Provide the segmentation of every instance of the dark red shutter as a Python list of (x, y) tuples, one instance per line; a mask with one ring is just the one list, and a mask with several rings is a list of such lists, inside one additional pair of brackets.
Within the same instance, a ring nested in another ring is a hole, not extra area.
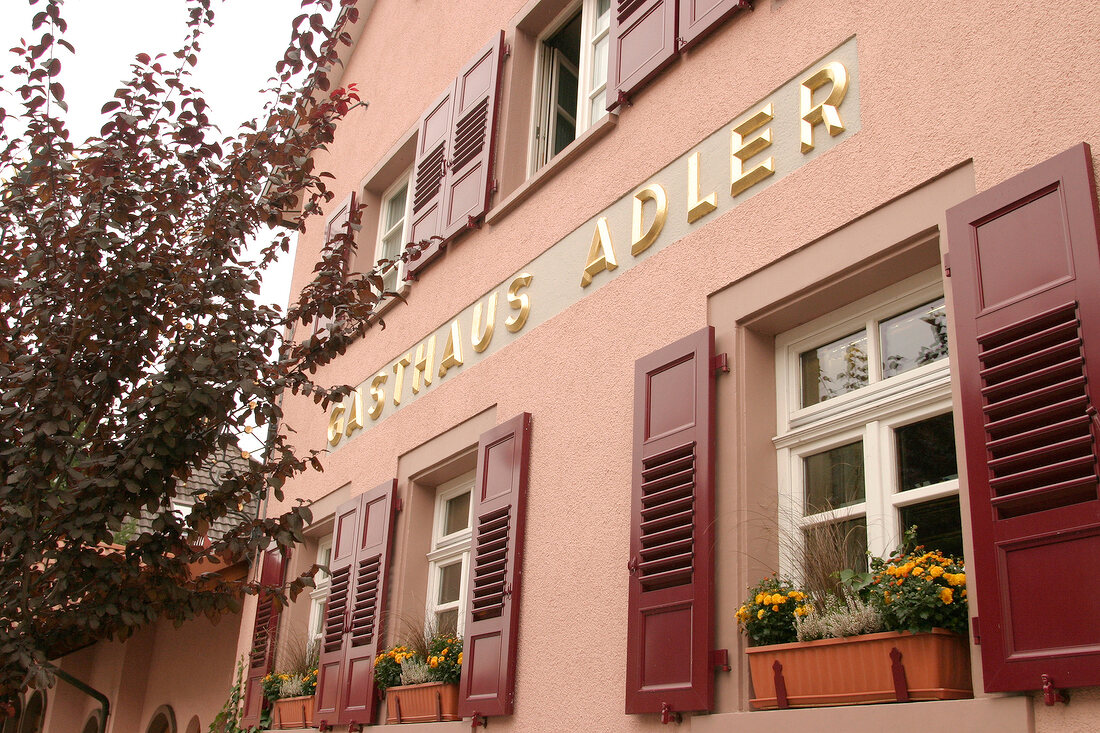
[(615, 0), (611, 15), (607, 94), (607, 110), (613, 110), (627, 97), (671, 61), (676, 56), (677, 8), (675, 0)]
[(626, 713), (709, 711), (713, 705), (713, 676), (710, 658), (713, 642), (713, 590), (714, 500), (713, 481), (714, 395), (712, 362), (714, 349), (714, 328), (708, 327), (636, 361), (635, 380), (631, 539), (629, 569)]
[(678, 41), (681, 50), (699, 40), (734, 12), (741, 9), (752, 9), (752, 0), (679, 0), (679, 32)]
[(418, 257), (408, 263), (407, 278), (414, 278), (417, 272), (440, 253), (447, 160), (452, 117), (452, 104), (454, 88), (453, 82), (439, 99), (426, 111), (420, 120), (417, 143), (417, 155), (412, 174), (413, 198), (408, 240), (413, 244), (426, 243)]
[(451, 143), (449, 147), (444, 216), (442, 230), (443, 240), (449, 240), (487, 212), (493, 183), (493, 156), (495, 145), (498, 103), (500, 95), (504, 32), (500, 31), (498, 37), (488, 44), (459, 74), (454, 87)]
[(486, 716), (507, 715), (513, 712), (519, 603), (520, 598), (531, 421), (531, 414), (523, 413), (480, 436), (474, 494), (474, 520), (465, 628), (464, 658), (460, 686), (459, 712), (464, 716)]
[(981, 648), (986, 691), (1032, 690), (1041, 688), (1046, 674), (1057, 688), (1100, 685), (1100, 572), (1094, 559), (1100, 556), (1100, 511), (1096, 453), (1098, 428), (1093, 393), (1100, 384), (1100, 238), (1090, 149), (1084, 143), (982, 193), (947, 212), (962, 414), (974, 544), (974, 577), (981, 618)]
[[(251, 648), (249, 654), (244, 699), (244, 710), (241, 722), (243, 727), (259, 725), (264, 703), (261, 679), (270, 672), (274, 661), (276, 637), (280, 609), (271, 595), (259, 593)], [(284, 582), (285, 564), (283, 555), (278, 549), (264, 551), (261, 558), (260, 584), (267, 586), (281, 586)]]
[(388, 584), (388, 559), (392, 544), (392, 531), (395, 514), (396, 480), (391, 480), (340, 506), (335, 517), (329, 599), (326, 603), (317, 692), (317, 719), (332, 724), (373, 724), (378, 700), (375, 694), (373, 664), (381, 639), (381, 625)]

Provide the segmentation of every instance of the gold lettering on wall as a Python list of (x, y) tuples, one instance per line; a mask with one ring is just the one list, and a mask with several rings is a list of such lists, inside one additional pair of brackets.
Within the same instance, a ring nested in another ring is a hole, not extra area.
[[(731, 196), (735, 197), (775, 173), (774, 159), (769, 157), (761, 163), (746, 171), (743, 164), (772, 145), (772, 132), (770, 127), (764, 127), (774, 119), (774, 106), (770, 102), (757, 111), (745, 121), (733, 128), (731, 135)], [(760, 134), (746, 142), (745, 137), (763, 128)]]
[(393, 403), (395, 406), (400, 405), (405, 368), (411, 364), (411, 353), (406, 353), (394, 364), (393, 369), (395, 373), (395, 378), (393, 396)]
[(530, 297), (528, 293), (518, 294), (521, 288), (529, 287), (534, 278), (531, 274), (524, 272), (515, 277), (509, 287), (507, 294), (507, 299), (511, 308), (518, 309), (519, 312), (510, 317), (504, 322), (508, 331), (514, 333), (522, 329), (528, 319), (530, 310)]
[(594, 276), (603, 271), (611, 271), (618, 267), (614, 253), (606, 216), (599, 218), (597, 222), (588, 256), (581, 280), (581, 286), (586, 287), (591, 283)]
[[(845, 129), (837, 108), (845, 97), (849, 83), (847, 70), (842, 63), (835, 61), (826, 64), (802, 82), (800, 88), (801, 138), (801, 152), (806, 153), (814, 149), (813, 135), (815, 125), (824, 124), (830, 136), (836, 136)], [(822, 103), (813, 105), (814, 92), (829, 83), (833, 84), (830, 93)]]
[(347, 435), (351, 435), (354, 430), (363, 428), (362, 413), (363, 415), (362, 394), (361, 388), (357, 388), (352, 392), (345, 433)]
[(475, 305), (472, 317), (471, 342), (475, 352), (480, 353), (486, 349), (491, 341), (494, 329), (497, 299), (497, 294), (495, 291), (489, 295), (484, 332), (481, 328), (482, 310), (482, 302), (480, 301)]
[(328, 441), (331, 446), (336, 446), (340, 441), (343, 436), (345, 407), (341, 404), (338, 404), (333, 407), (328, 426), (327, 437)]
[(377, 420), (383, 411), (385, 400), (385, 396), (384, 385), (388, 378), (388, 374), (384, 372), (379, 372), (373, 379), (370, 386), (370, 396), (374, 401), (368, 412), (369, 417), (373, 420)]
[(424, 386), (430, 385), (432, 381), (436, 338), (434, 334), (425, 342), (417, 345), (415, 360), (413, 364), (412, 393), (417, 394), (420, 390), (422, 377)]
[[(636, 256), (648, 249), (658, 237), (666, 222), (668, 213), (667, 196), (664, 188), (659, 184), (653, 182), (638, 192), (633, 196), (631, 254)], [(644, 204), (648, 201), (652, 201), (655, 206), (655, 212), (653, 220), (648, 228), (643, 233), (644, 219)]]
[(452, 322), (437, 374), (441, 378), (445, 377), (448, 370), (453, 367), (460, 366), (463, 364), (462, 348), (462, 340), (458, 318)]
[(716, 193), (712, 192), (700, 200), (699, 166), (700, 154), (697, 150), (688, 159), (688, 222), (692, 223), (717, 209), (717, 200)]

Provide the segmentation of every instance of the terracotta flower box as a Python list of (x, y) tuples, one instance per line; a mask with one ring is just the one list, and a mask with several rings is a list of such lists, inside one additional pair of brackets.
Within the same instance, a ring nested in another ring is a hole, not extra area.
[(754, 694), (750, 704), (757, 709), (877, 703), (900, 701), (961, 699), (973, 697), (968, 648), (965, 638), (941, 628), (926, 633), (886, 632), (853, 637), (747, 648)]
[(450, 721), (462, 720), (458, 711), (458, 685), (439, 682), (429, 682), (415, 685), (389, 687), (386, 691), (387, 724)]
[(274, 702), (272, 716), (272, 727), (282, 730), (295, 729), (312, 727), (315, 707), (315, 699), (314, 695), (278, 699)]

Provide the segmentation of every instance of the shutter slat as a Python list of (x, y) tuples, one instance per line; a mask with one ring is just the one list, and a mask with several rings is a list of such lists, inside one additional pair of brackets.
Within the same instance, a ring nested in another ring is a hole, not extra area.
[(658, 713), (666, 706), (675, 712), (707, 711), (713, 707), (713, 674), (709, 662), (713, 645), (714, 519), (713, 465), (714, 449), (713, 329), (709, 327), (637, 361), (635, 371), (634, 434), (627, 632), (626, 709), (627, 713)]
[(507, 715), (513, 712), (521, 585), (531, 424), (531, 414), (524, 413), (480, 435), (474, 489), (471, 496), (474, 519), (472, 555), (467, 583), (470, 593), (464, 624), (464, 659), (461, 672), (458, 713), (464, 717)]
[(1061, 688), (1100, 685), (1100, 602), (1095, 594), (1070, 604), (1048, 603), (1045, 590), (1072, 582), (1076, 588), (1100, 585), (1100, 569), (1080, 559), (1100, 554), (1100, 508), (1094, 394), (1100, 381), (1100, 241), (1091, 152), (1082, 144), (975, 196), (947, 212), (954, 314), (960, 399), (974, 553), (971, 576), (982, 619), (981, 651), (986, 692), (1038, 690), (1045, 675)]

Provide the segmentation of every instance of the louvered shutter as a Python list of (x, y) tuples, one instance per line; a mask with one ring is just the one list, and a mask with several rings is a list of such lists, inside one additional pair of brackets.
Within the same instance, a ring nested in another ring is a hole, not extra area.
[(455, 82), (452, 119), (452, 133), (447, 170), (443, 239), (448, 240), (466, 229), (471, 221), (483, 216), (487, 210), (493, 185), (493, 156), (495, 145), (498, 103), (500, 95), (504, 32), (500, 31), (498, 37), (488, 44), (462, 71)]
[(329, 595), (325, 605), (316, 694), (316, 718), (334, 725), (339, 719), (348, 607), (351, 588), (351, 575), (357, 547), (356, 539), (360, 523), (361, 496), (339, 506), (334, 516), (333, 543), (329, 564), (330, 576)]
[(480, 436), (474, 494), (474, 517), (469, 582), (469, 595), (465, 619), (464, 661), (461, 674), (459, 712), (464, 716), (483, 716), (508, 715), (513, 711), (519, 602), (520, 598), (531, 421), (531, 414), (523, 413)]
[(392, 479), (341, 506), (336, 513), (335, 522), (329, 599), (326, 604), (317, 693), (317, 719), (332, 724), (373, 725), (378, 701), (374, 685), (373, 664), (381, 638), (381, 624), (388, 583), (388, 560), (391, 548), (396, 502), (396, 480)]
[(1100, 684), (1100, 573), (1094, 559), (1100, 555), (1100, 500), (1098, 496), (1096, 391), (1100, 382), (1100, 238), (1090, 149), (1084, 143), (978, 195), (947, 212), (962, 414), (974, 544), (974, 573), (980, 613), (980, 639), (986, 691), (1041, 689), (1046, 674), (1057, 688)]
[(679, 31), (678, 40), (681, 50), (701, 39), (734, 12), (741, 9), (752, 9), (752, 0), (679, 0)]
[(614, 110), (620, 103), (620, 98), (628, 96), (670, 62), (676, 56), (677, 8), (675, 0), (615, 0), (611, 15), (607, 92), (607, 110)]
[(636, 361), (631, 524), (627, 641), (626, 713), (710, 711), (713, 700), (713, 675), (709, 660), (713, 642), (713, 587), (714, 503), (713, 480), (714, 393), (712, 364), (714, 348), (714, 328), (708, 327)]
[(417, 154), (412, 175), (413, 185), (411, 218), (409, 241), (414, 244), (426, 243), (417, 258), (408, 262), (406, 278), (413, 279), (419, 270), (440, 253), (443, 224), (443, 210), (446, 187), (446, 168), (452, 117), (452, 104), (454, 88), (453, 82), (438, 100), (431, 105), (420, 120), (417, 141)]
[[(242, 726), (259, 725), (264, 703), (262, 678), (270, 672), (274, 660), (276, 635), (280, 610), (272, 596), (261, 592), (258, 598), (252, 641), (248, 658)], [(275, 548), (264, 552), (261, 559), (260, 583), (266, 586), (281, 586), (284, 581), (285, 562), (282, 553)]]

